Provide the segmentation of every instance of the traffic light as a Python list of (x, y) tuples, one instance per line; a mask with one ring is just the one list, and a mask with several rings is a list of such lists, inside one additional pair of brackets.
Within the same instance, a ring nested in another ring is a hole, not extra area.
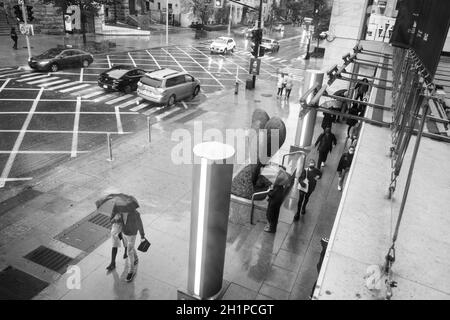
[(251, 39), (253, 43), (252, 48), (252, 54), (254, 57), (258, 57), (258, 47), (260, 47), (259, 51), (259, 55), (260, 57), (264, 55), (264, 48), (260, 46), (262, 39), (262, 29), (255, 29), (253, 30), (252, 31), (252, 35)]
[(34, 20), (33, 13), (33, 7), (31, 6), (27, 6), (27, 19), (28, 21), (26, 22), (30, 22)]
[(223, 0), (215, 0), (215, 7), (218, 8), (222, 8), (223, 6)]
[(14, 14), (16, 18), (17, 21), (20, 22), (24, 22), (22, 11), (20, 6), (19, 5), (16, 5), (12, 8), (14, 8)]

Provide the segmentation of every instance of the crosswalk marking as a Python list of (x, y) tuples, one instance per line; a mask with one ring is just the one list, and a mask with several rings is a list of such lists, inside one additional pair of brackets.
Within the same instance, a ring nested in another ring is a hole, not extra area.
[(134, 111), (132, 112), (138, 111), (147, 107), (148, 105), (149, 107), (149, 103), (144, 103), (140, 104), (137, 106), (130, 109), (130, 111)]
[(83, 95), (82, 98), (88, 99), (92, 97), (94, 97), (103, 93), (104, 93), (104, 90), (100, 90), (102, 89), (99, 90), (94, 92), (86, 95)]
[(49, 77), (49, 74), (42, 75), (42, 74), (38, 76), (35, 76), (26, 78), (22, 78), (18, 80), (15, 81), (19, 82), (22, 82), (31, 80), (38, 79), (46, 77)]
[(126, 95), (118, 97), (118, 98), (111, 100), (106, 102), (106, 104), (111, 105), (109, 104), (113, 104), (120, 101), (133, 97), (134, 96), (130, 94), (126, 94)]
[(175, 122), (180, 119), (189, 115), (195, 112), (199, 109), (193, 108), (192, 109), (182, 112), (170, 118), (169, 122)]
[(22, 78), (35, 76), (37, 73), (27, 73), (29, 74), (25, 74), (20, 77)]
[(71, 80), (66, 79), (63, 79), (59, 80), (51, 82), (40, 84), (38, 85), (41, 87), (46, 87), (54, 85), (65, 82), (69, 81)]
[(172, 109), (165, 112), (161, 114), (156, 116), (157, 121), (159, 121), (163, 120), (163, 119), (171, 114), (180, 110), (184, 110), (179, 107), (174, 107), (176, 108), (172, 108)]
[(144, 115), (148, 115), (147, 116), (157, 112), (164, 108), (165, 107), (155, 107), (151, 108), (151, 109), (144, 112), (143, 113)]
[(83, 95), (88, 94), (88, 93), (98, 89), (97, 87), (89, 87), (73, 93), (70, 94), (72, 95), (76, 95), (80, 96)]
[(59, 91), (63, 93), (64, 93), (77, 90), (84, 87), (89, 86), (89, 84), (82, 84), (84, 85), (80, 85), (73, 87), (61, 90)]
[(67, 82), (69, 83), (65, 83), (54, 87), (46, 88), (49, 90), (55, 90), (66, 87), (71, 86), (79, 83), (77, 82)]
[(140, 102), (144, 99), (140, 98), (135, 98), (137, 99), (133, 99), (116, 106), (116, 107), (121, 108), (123, 108), (132, 104), (135, 104)]
[(94, 100), (94, 102), (98, 102), (106, 99), (117, 97), (117, 94), (116, 93), (112, 93), (112, 94), (105, 95), (97, 98)]
[(59, 79), (59, 77), (50, 77), (42, 79), (32, 81), (30, 82), (26, 82), (29, 84), (34, 84), (43, 83)]

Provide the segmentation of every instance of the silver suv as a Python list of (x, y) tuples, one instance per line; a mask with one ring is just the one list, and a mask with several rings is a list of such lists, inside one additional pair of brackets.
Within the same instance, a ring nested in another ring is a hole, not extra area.
[(170, 106), (176, 102), (190, 97), (194, 97), (200, 92), (200, 82), (192, 76), (187, 73), (167, 68), (164, 68), (145, 74), (138, 83), (137, 94), (146, 100), (160, 104), (164, 104)]

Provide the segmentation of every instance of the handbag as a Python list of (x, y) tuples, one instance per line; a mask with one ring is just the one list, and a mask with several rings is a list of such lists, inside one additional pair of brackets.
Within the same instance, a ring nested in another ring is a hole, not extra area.
[(306, 169), (306, 175), (304, 180), (302, 181), (307, 185), (304, 187), (300, 184), (302, 183), (298, 183), (298, 190), (302, 191), (306, 193), (308, 192), (309, 186), (309, 182), (307, 177), (307, 173), (308, 169)]
[(151, 244), (145, 237), (143, 242), (142, 240), (137, 249), (142, 252), (147, 252), (147, 251), (149, 248)]

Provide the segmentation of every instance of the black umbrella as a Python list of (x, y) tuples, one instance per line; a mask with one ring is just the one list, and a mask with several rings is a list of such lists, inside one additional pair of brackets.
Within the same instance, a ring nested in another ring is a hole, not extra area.
[(136, 210), (139, 206), (138, 202), (133, 196), (121, 193), (117, 194), (110, 194), (96, 201), (95, 203), (98, 211), (109, 215), (112, 217), (114, 213), (121, 212), (132, 212)]

